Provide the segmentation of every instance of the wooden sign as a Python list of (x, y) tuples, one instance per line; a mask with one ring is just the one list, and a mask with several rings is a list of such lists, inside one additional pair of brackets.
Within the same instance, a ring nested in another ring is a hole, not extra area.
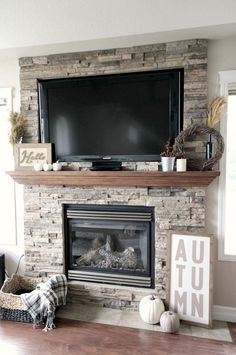
[(197, 234), (176, 231), (171, 231), (169, 236), (168, 251), (169, 275), (169, 286), (168, 293), (169, 309), (177, 313), (180, 319), (187, 321), (196, 325), (208, 327), (212, 327), (212, 285), (213, 281), (212, 274), (212, 244), (213, 240), (210, 235), (201, 233)]
[(51, 163), (52, 159), (51, 150), (51, 144), (40, 144), (42, 143), (34, 144), (28, 143), (25, 143), (21, 144), (16, 144), (14, 148), (15, 164), (15, 169), (33, 169), (34, 164), (37, 163)]

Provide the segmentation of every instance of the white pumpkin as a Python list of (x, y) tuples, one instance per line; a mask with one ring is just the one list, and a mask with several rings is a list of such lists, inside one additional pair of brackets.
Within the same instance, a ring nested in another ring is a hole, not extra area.
[(53, 169), (54, 171), (58, 171), (62, 170), (62, 164), (60, 162), (56, 162), (52, 164)]
[(149, 295), (144, 297), (143, 297), (139, 305), (139, 311), (141, 319), (145, 322), (151, 324), (155, 324), (159, 323), (161, 314), (164, 312), (164, 305), (162, 301), (159, 297), (153, 295)]
[(52, 164), (47, 163), (49, 164), (45, 163), (43, 165), (43, 170), (46, 171), (51, 171), (52, 169)]
[(163, 312), (160, 318), (160, 324), (164, 332), (172, 333), (176, 333), (179, 329), (180, 325), (180, 323), (178, 315), (174, 312), (170, 311)]

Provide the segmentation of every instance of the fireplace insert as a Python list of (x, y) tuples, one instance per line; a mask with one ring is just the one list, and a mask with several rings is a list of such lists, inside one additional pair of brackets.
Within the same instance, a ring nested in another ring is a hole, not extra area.
[(65, 262), (68, 279), (112, 284), (116, 284), (150, 288), (154, 287), (154, 208), (150, 207), (137, 206), (83, 205), (64, 205), (65, 248)]

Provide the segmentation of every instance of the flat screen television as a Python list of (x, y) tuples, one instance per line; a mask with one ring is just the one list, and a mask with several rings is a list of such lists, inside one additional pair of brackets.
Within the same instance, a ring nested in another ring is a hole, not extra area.
[(103, 167), (105, 161), (105, 167), (115, 162), (134, 161), (160, 161), (160, 154), (167, 139), (176, 137), (182, 128), (183, 124), (183, 69), (172, 69), (174, 70), (153, 71), (106, 75), (46, 80), (38, 80), (39, 100), (39, 114), (40, 136), (42, 143), (53, 143), (54, 159), (67, 162), (90, 161), (96, 166)]

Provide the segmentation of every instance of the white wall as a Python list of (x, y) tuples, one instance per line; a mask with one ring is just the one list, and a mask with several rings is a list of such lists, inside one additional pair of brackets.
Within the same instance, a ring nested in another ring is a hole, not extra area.
[(150, 43), (158, 43), (195, 38), (220, 38), (236, 32), (236, 0), (180, 0), (176, 1), (170, 0), (71, 0), (12, 0), (10, 1), (1, 1), (0, 22), (0, 31), (1, 35), (0, 46), (0, 57), (12, 55), (27, 56), (58, 53), (67, 52), (80, 51), (92, 49), (116, 48), (128, 45), (140, 45)]
[(12, 0), (2, 2), (0, 27), (1, 39), (0, 48), (6, 48), (30, 46), (107, 38), (169, 31), (213, 26), (218, 25), (230, 25), (236, 22), (236, 0), (180, 0), (176, 1), (170, 0), (148, 0), (69, 0), (30, 0)]
[[(10, 246), (4, 245), (0, 245), (0, 253), (5, 253), (5, 258), (6, 270), (9, 276), (16, 271), (17, 265), (20, 258), (23, 253), (24, 248), (23, 247), (24, 240), (23, 235), (23, 190), (22, 192), (23, 187), (19, 185), (16, 185), (16, 198), (17, 220), (17, 227), (16, 244)], [(13, 111), (19, 111), (20, 105), (20, 92), (19, 75), (19, 71), (18, 60), (12, 60), (0, 61), (0, 88), (9, 87), (13, 88)], [(7, 239), (14, 240), (14, 236), (8, 236), (9, 231), (5, 230), (0, 231), (5, 234)], [(23, 274), (24, 266), (23, 257), (20, 264), (19, 272)]]
[[(218, 75), (219, 71), (228, 70), (236, 70), (236, 36), (222, 40), (213, 40), (209, 42), (208, 59), (208, 85), (209, 101), (220, 94), (219, 89), (219, 79)], [(223, 306), (236, 307), (236, 262), (220, 261), (217, 260), (215, 264), (214, 291), (214, 304)], [(208, 189), (207, 200), (207, 226), (209, 231), (217, 236), (217, 207), (218, 181), (214, 181)], [(216, 251), (216, 257), (217, 255), (217, 249)]]

